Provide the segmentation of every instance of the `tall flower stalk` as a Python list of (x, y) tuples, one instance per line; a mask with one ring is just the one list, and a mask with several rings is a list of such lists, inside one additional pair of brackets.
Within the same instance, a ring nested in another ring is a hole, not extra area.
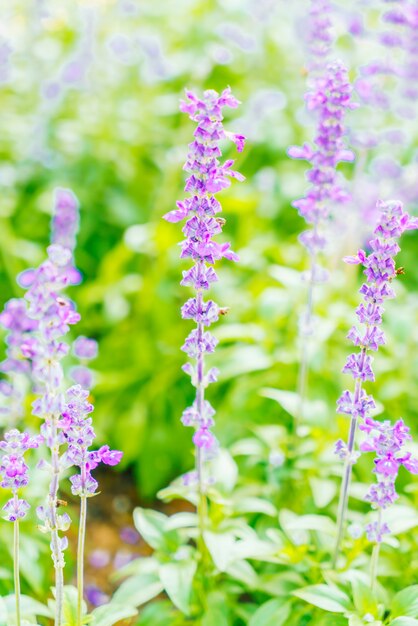
[(380, 327), (384, 310), (383, 304), (385, 300), (396, 296), (390, 284), (397, 275), (394, 258), (400, 250), (397, 241), (404, 231), (418, 228), (418, 219), (410, 217), (404, 210), (401, 203), (395, 202), (379, 203), (380, 215), (373, 237), (369, 243), (371, 251), (368, 256), (364, 250), (359, 250), (356, 256), (344, 258), (346, 263), (363, 265), (366, 279), (360, 290), (364, 300), (355, 310), (360, 326), (353, 326), (347, 336), (360, 351), (348, 356), (343, 372), (351, 375), (354, 380), (354, 391), (345, 390), (337, 402), (337, 412), (351, 417), (347, 444), (340, 440), (336, 445), (336, 453), (344, 462), (343, 475), (337, 517), (337, 537), (333, 560), (334, 568), (337, 563), (344, 531), (352, 469), (358, 457), (355, 447), (356, 432), (358, 423), (367, 422), (370, 413), (375, 407), (374, 399), (363, 390), (364, 381), (375, 381), (370, 351), (377, 351), (385, 342), (385, 336)]
[(16, 621), (16, 626), (21, 626), (20, 595), (20, 565), (19, 542), (19, 521), (25, 517), (30, 506), (26, 500), (19, 498), (19, 490), (27, 485), (29, 481), (28, 473), (29, 469), (24, 459), (24, 455), (30, 448), (37, 448), (40, 442), (40, 437), (31, 437), (27, 432), (21, 433), (16, 428), (4, 434), (4, 440), (0, 441), (0, 448), (2, 455), (0, 464), (1, 486), (12, 492), (12, 497), (3, 507), (5, 519), (13, 523), (14, 527), (13, 554)]
[(190, 174), (186, 181), (185, 191), (190, 194), (185, 200), (177, 202), (177, 208), (164, 216), (168, 222), (177, 222), (187, 219), (183, 230), (185, 238), (181, 245), (181, 258), (190, 258), (194, 264), (189, 270), (183, 271), (182, 285), (193, 287), (195, 294), (182, 306), (182, 318), (193, 320), (196, 326), (187, 337), (182, 349), (194, 363), (187, 362), (182, 369), (190, 375), (196, 394), (194, 403), (184, 411), (181, 419), (183, 424), (194, 428), (193, 442), (196, 450), (196, 473), (199, 495), (198, 513), (201, 540), (204, 532), (206, 512), (205, 479), (205, 462), (215, 455), (218, 444), (212, 430), (215, 411), (205, 397), (205, 388), (217, 379), (217, 368), (205, 369), (205, 355), (214, 352), (217, 340), (206, 328), (218, 320), (219, 315), (224, 314), (227, 309), (220, 308), (213, 300), (204, 300), (204, 293), (218, 277), (213, 267), (214, 263), (223, 258), (236, 262), (239, 258), (230, 248), (230, 243), (218, 243), (212, 238), (222, 231), (225, 220), (215, 216), (223, 209), (214, 195), (231, 185), (231, 177), (241, 181), (245, 177), (231, 169), (234, 161), (230, 160), (221, 163), (219, 159), (222, 155), (220, 144), (224, 139), (232, 140), (240, 153), (243, 149), (245, 137), (224, 130), (222, 111), (224, 107), (236, 108), (239, 104), (228, 87), (220, 94), (212, 90), (205, 91), (202, 99), (190, 91), (186, 91), (186, 100), (181, 102), (180, 109), (189, 115), (197, 125), (184, 168)]
[(344, 137), (345, 133), (344, 118), (348, 109), (352, 109), (356, 106), (351, 100), (352, 88), (349, 81), (347, 71), (342, 63), (336, 62), (327, 66), (324, 73), (312, 81), (312, 89), (305, 96), (308, 111), (313, 112), (317, 118), (317, 130), (313, 147), (306, 143), (301, 147), (291, 146), (288, 151), (289, 156), (296, 159), (303, 159), (309, 162), (311, 166), (306, 175), (307, 179), (310, 184), (305, 196), (291, 203), (310, 227), (299, 235), (299, 240), (309, 254), (309, 270), (303, 273), (303, 278), (307, 283), (307, 305), (300, 322), (301, 354), (297, 385), (299, 401), (298, 420), (303, 418), (309, 363), (310, 338), (313, 334), (314, 312), (314, 293), (316, 285), (325, 282), (328, 277), (327, 270), (319, 263), (327, 245), (327, 231), (329, 220), (338, 205), (347, 202), (350, 198), (342, 183), (341, 176), (336, 169), (340, 162), (354, 160), (354, 153), (346, 148)]

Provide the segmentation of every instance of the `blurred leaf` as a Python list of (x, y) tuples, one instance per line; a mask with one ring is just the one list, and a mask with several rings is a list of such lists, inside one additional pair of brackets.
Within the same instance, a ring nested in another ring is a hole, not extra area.
[(177, 608), (187, 615), (190, 613), (190, 602), (193, 580), (197, 566), (196, 561), (188, 560), (180, 560), (176, 562), (166, 563), (160, 566), (159, 574), (161, 582), (167, 594)]
[(112, 601), (115, 605), (119, 605), (131, 607), (138, 607), (160, 594), (163, 590), (163, 586), (157, 575), (149, 574), (144, 574), (131, 577), (123, 582), (113, 595)]
[(287, 603), (281, 599), (272, 599), (260, 606), (256, 611), (251, 618), (248, 626), (281, 626), (286, 623), (290, 613), (291, 607), (289, 603)]
[(112, 626), (123, 620), (127, 619), (136, 615), (137, 611), (132, 607), (120, 604), (117, 604), (112, 601), (108, 604), (94, 609), (91, 615), (93, 617), (92, 626)]
[(348, 596), (337, 588), (328, 586), (328, 585), (320, 584), (309, 586), (299, 590), (293, 591), (293, 595), (298, 597), (313, 605), (328, 611), (338, 613), (345, 613), (350, 607), (350, 600)]
[(418, 617), (418, 585), (413, 585), (406, 588), (397, 593), (393, 598), (390, 605), (390, 613), (392, 617), (403, 616)]

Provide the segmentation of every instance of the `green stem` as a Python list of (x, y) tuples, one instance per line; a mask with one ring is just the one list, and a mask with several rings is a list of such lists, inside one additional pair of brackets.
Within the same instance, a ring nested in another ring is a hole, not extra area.
[[(372, 551), (370, 571), (371, 590), (374, 595), (376, 587), (377, 581), (377, 576), (378, 562), (380, 550), (380, 541), (377, 541), (374, 546)], [(379, 509), (378, 520), (378, 524), (377, 528), (376, 535), (379, 535), (382, 523), (382, 509)]]
[(77, 560), (77, 626), (82, 626), (83, 612), (84, 580), (84, 561), (85, 539), (86, 530), (87, 508), (87, 497), (83, 493), (80, 500), (80, 517), (78, 537)]
[(14, 523), (14, 582), (15, 592), (16, 614), (16, 626), (21, 626), (20, 605), (20, 575), (19, 552), (19, 522), (17, 519)]

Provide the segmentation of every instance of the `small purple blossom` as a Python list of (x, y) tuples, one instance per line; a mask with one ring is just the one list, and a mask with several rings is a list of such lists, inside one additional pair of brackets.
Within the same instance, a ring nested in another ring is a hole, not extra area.
[(96, 358), (98, 353), (98, 346), (97, 342), (93, 339), (82, 336), (79, 336), (73, 344), (73, 351), (74, 355), (81, 359), (90, 360)]

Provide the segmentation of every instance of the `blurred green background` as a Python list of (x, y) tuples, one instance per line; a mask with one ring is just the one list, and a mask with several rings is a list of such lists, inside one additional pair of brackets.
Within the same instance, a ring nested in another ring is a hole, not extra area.
[[(242, 105), (230, 114), (225, 127), (248, 136), (247, 147), (235, 165), (247, 178), (220, 195), (227, 221), (223, 235), (240, 255), (240, 264), (222, 264), (211, 297), (231, 311), (213, 330), (221, 343), (210, 364), (221, 368), (220, 382), (208, 391), (217, 412), (217, 435), (224, 446), (253, 431), (255, 424), (290, 423), (291, 417), (284, 404), (271, 399), (271, 388), (295, 391), (299, 353), (298, 320), (306, 296), (299, 272), (307, 267), (307, 258), (296, 237), (305, 225), (289, 203), (305, 191), (304, 165), (285, 156), (288, 145), (313, 139), (314, 125), (302, 107), (305, 83), (303, 31), (308, 2), (287, 3), (274, 0), (164, 0), (95, 0), (50, 2), (17, 0), (0, 6), (2, 52), (0, 102), (0, 267), (1, 303), (22, 293), (14, 281), (17, 273), (44, 260), (55, 186), (71, 187), (81, 202), (81, 225), (75, 259), (84, 276), (83, 284), (70, 290), (83, 318), (76, 331), (99, 340), (100, 356), (95, 362), (94, 417), (99, 440), (124, 451), (123, 467), (133, 471), (141, 497), (150, 498), (171, 479), (192, 467), (191, 431), (180, 426), (182, 409), (193, 401), (193, 389), (180, 368), (185, 358), (180, 348), (191, 324), (180, 319), (180, 306), (191, 294), (178, 284), (187, 263), (178, 259), (181, 228), (160, 219), (185, 194), (183, 165), (194, 128), (192, 122), (177, 110), (184, 88), (221, 90), (229, 84)], [(396, 187), (376, 170), (376, 156), (398, 159), (411, 178), (414, 171), (414, 121), (402, 122), (385, 112), (365, 108), (349, 115), (354, 133), (402, 124), (409, 137), (409, 145), (395, 148), (387, 141), (374, 150), (358, 149), (358, 165), (344, 169), (356, 203), (343, 209), (339, 223), (340, 238), (327, 260), (333, 271), (331, 282), (317, 291), (317, 331), (313, 347), (309, 396), (323, 402), (313, 417), (319, 436), (330, 442), (346, 431), (346, 420), (334, 416), (335, 401), (348, 381), (340, 372), (350, 348), (344, 336), (353, 322), (361, 276), (341, 263), (343, 252), (353, 253), (371, 227), (362, 211), (373, 197), (395, 195)], [(394, 419), (402, 415), (416, 431), (418, 367), (417, 235), (406, 235), (399, 263), (407, 268), (397, 287), (398, 299), (389, 304), (386, 325), (389, 341), (376, 363), (376, 393)], [(348, 14), (341, 4), (337, 17), (338, 54), (350, 65), (353, 80), (362, 61), (373, 58), (377, 44), (370, 38), (355, 40), (346, 36)], [(5, 60), (4, 41), (13, 48), (9, 61)], [(368, 23), (377, 25), (379, 16), (371, 9)], [(224, 156), (235, 158), (232, 148)]]

